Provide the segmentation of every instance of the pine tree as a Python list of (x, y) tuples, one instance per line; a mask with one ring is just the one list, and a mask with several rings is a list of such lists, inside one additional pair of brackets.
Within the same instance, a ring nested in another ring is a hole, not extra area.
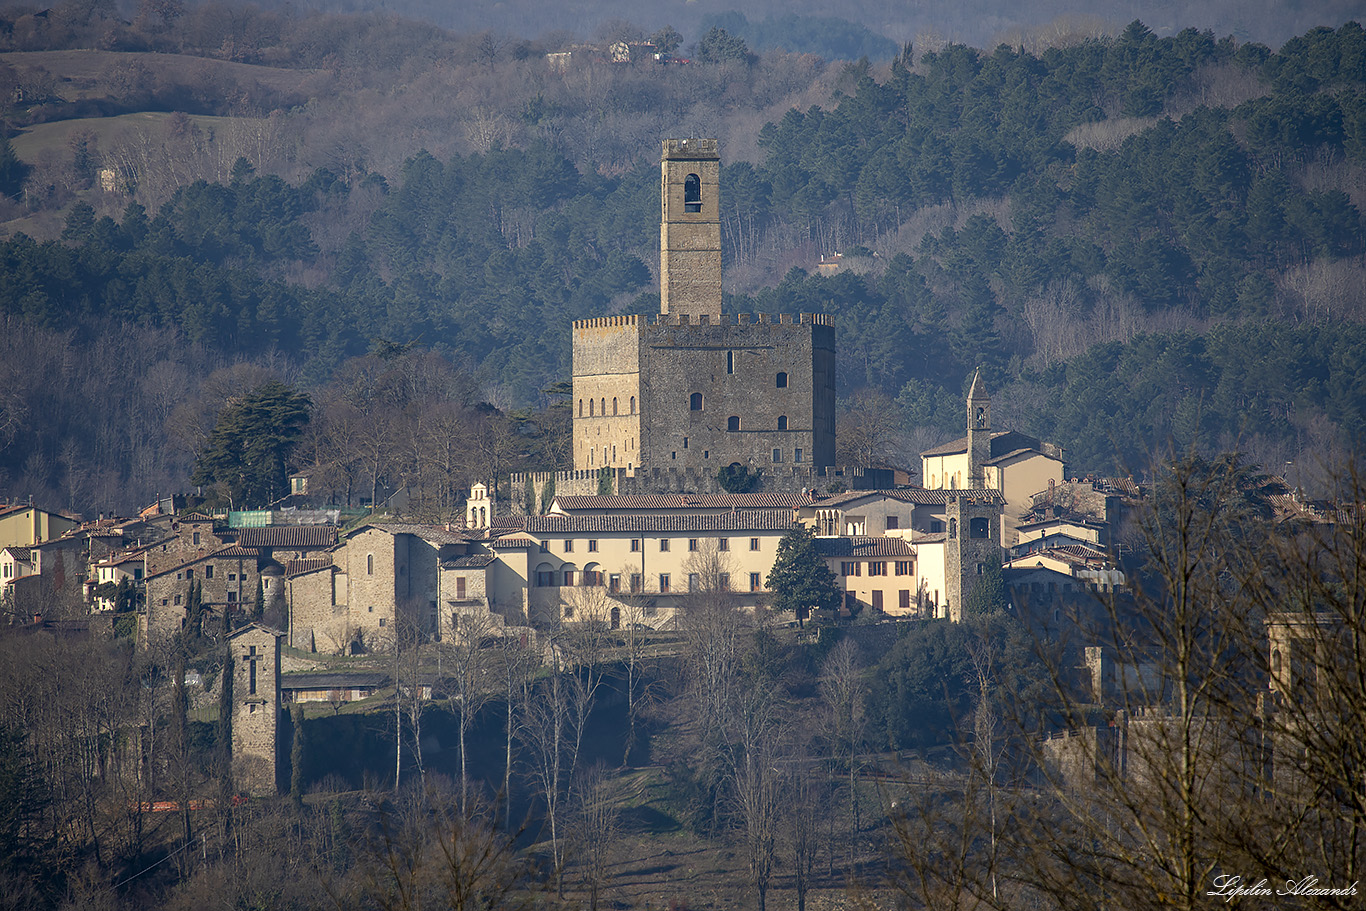
[(774, 596), (773, 607), (781, 611), (793, 611), (799, 619), (804, 619), (811, 610), (823, 608), (833, 610), (839, 607), (842, 596), (834, 574), (817, 550), (814, 533), (809, 527), (799, 526), (790, 531), (779, 543), (774, 565), (767, 578), (767, 586)]

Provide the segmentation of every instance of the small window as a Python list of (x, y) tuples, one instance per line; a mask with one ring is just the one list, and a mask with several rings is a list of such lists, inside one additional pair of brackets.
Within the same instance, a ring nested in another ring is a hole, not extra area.
[(757, 572), (753, 572), (749, 574), (751, 592), (756, 592), (761, 590), (761, 574)]
[(563, 572), (563, 585), (571, 588), (574, 584), (574, 570), (567, 570)]
[(700, 575), (697, 573), (690, 573), (688, 579), (689, 591), (692, 592), (700, 591)]
[(618, 400), (615, 396), (612, 401), (612, 413), (615, 417), (618, 413)]
[(195, 545), (199, 545), (201, 542), (201, 536), (199, 532), (194, 532), (192, 536), (192, 543)]
[(899, 608), (903, 610), (909, 610), (911, 605), (910, 600), (911, 590), (899, 590)]
[(580, 418), (584, 417), (584, 404), (583, 399), (580, 399), (578, 405), (578, 415)]
[(369, 554), (366, 558), (366, 571), (367, 575), (374, 575), (374, 554)]
[(685, 450), (689, 448), (689, 438), (684, 437), (682, 447)]
[(187, 568), (185, 571), (185, 578), (188, 580), (192, 580), (194, 577), (194, 570), (191, 568)]
[(670, 590), (670, 575), (667, 573), (663, 573), (659, 575), (659, 589), (660, 593), (668, 593)]
[(382, 628), (386, 626), (386, 618), (380, 618), (379, 622), (379, 626)]
[(886, 518), (886, 523), (885, 528), (888, 530), (899, 530), (899, 517), (895, 515), (888, 515)]
[(861, 575), (861, 564), (856, 561), (845, 561), (841, 563), (841, 575), (848, 577)]
[(874, 561), (868, 563), (868, 576), (883, 576), (887, 575), (887, 571), (886, 562), (878, 561)]
[(718, 573), (718, 589), (721, 591), (730, 591), (730, 577), (729, 573)]
[(695, 411), (703, 411), (703, 395), (699, 392), (691, 393), (690, 400), (690, 410)]
[(709, 459), (709, 450), (704, 450), (703, 454), (703, 458), (705, 459)]
[(632, 415), (636, 414), (636, 398), (633, 396), (631, 396), (629, 402), (630, 412)]
[(695, 538), (689, 538), (688, 549), (691, 552), (697, 552), (699, 549), (699, 539)]
[(456, 597), (459, 601), (465, 599), (467, 590), (466, 581), (466, 577), (457, 577), (456, 582)]
[(880, 590), (874, 590), (872, 593), (872, 606), (875, 611), (883, 611), (883, 592)]
[(782, 460), (782, 454), (780, 449), (774, 448), (772, 451), (772, 461), (775, 463), (780, 463)]
[(729, 542), (729, 538), (720, 538), (718, 541), (718, 549), (723, 552), (726, 552), (730, 550)]
[(637, 538), (633, 538), (630, 542), (630, 548), (631, 552), (641, 552), (641, 539)]
[(643, 583), (643, 576), (639, 573), (633, 573), (630, 577), (630, 591), (633, 593), (639, 593), (642, 591)]
[(895, 566), (896, 576), (908, 576), (913, 574), (913, 561), (896, 561)]
[(176, 594), (174, 597), (174, 603), (179, 606), (182, 602), (182, 595)]
[(777, 420), (777, 429), (780, 431), (784, 431), (788, 430), (788, 417), (785, 415), (780, 415)]
[(573, 539), (566, 539), (564, 543), (564, 553), (573, 553)]
[(670, 539), (666, 538), (662, 538), (660, 541), (660, 546), (659, 548), (660, 552), (670, 552)]
[(205, 565), (205, 579), (212, 579), (214, 576), (214, 569), (213, 565)]
[(228, 591), (226, 594), (228, 603), (232, 603), (237, 601), (237, 592), (232, 591)]
[(749, 549), (752, 551), (756, 551), (760, 550), (760, 538), (756, 537), (752, 537), (750, 540), (750, 544)]
[(788, 384), (788, 374), (785, 372), (779, 372), (776, 376), (776, 388), (787, 388)]
[(542, 541), (539, 545), (539, 553), (550, 553), (550, 546), (549, 541)]
[(702, 207), (700, 177), (695, 173), (689, 173), (684, 179), (684, 211), (688, 213), (701, 213)]
[(598, 551), (598, 539), (588, 539), (588, 552), (592, 553)]
[(589, 417), (595, 416), (595, 412), (596, 404), (594, 400), (590, 399), (589, 402)]
[(734, 355), (733, 351), (727, 351), (727, 374), (734, 374)]
[(369, 613), (373, 613), (374, 611), (374, 606), (372, 606), (374, 605), (368, 606), (367, 611)]
[(800, 448), (796, 448), (794, 451), (794, 463), (803, 463), (803, 450)]
[(969, 530), (969, 536), (972, 538), (985, 538), (989, 537), (989, 528), (990, 524), (988, 519), (984, 517), (975, 517), (970, 519)]
[(565, 604), (563, 610), (565, 619), (572, 619), (574, 615), (574, 606), (571, 604)]
[(608, 580), (608, 587), (610, 592), (615, 593), (619, 593), (621, 589), (621, 574), (614, 573), (609, 575)]
[(540, 587), (546, 587), (553, 586), (554, 582), (554, 575), (553, 571), (539, 571), (537, 574), (537, 585)]
[(607, 409), (606, 400), (604, 396), (600, 401), (600, 411), (602, 416), (607, 416)]
[(741, 425), (741, 420), (739, 416), (730, 416), (727, 420), (727, 432), (739, 432)]

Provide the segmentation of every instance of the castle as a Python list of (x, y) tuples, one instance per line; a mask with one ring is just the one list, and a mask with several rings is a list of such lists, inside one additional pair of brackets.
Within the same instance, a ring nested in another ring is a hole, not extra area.
[(814, 479), (847, 474), (833, 469), (835, 458), (835, 344), (833, 320), (824, 314), (722, 315), (718, 142), (713, 139), (664, 139), (661, 161), (660, 314), (651, 318), (627, 315), (576, 321), (573, 326), (573, 471), (513, 476), (514, 501), (526, 489), (541, 503), (550, 484), (558, 495), (671, 491), (703, 493), (719, 492), (719, 470), (736, 465), (753, 474), (765, 491), (815, 487)]

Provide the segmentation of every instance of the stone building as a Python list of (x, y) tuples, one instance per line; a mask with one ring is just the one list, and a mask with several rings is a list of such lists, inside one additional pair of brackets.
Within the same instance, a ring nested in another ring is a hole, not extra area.
[[(612, 468), (609, 493), (650, 493), (655, 489), (719, 493), (718, 471), (734, 464), (759, 474), (766, 489), (803, 488), (835, 463), (835, 338), (832, 318), (821, 314), (722, 315), (718, 147), (715, 139), (665, 139), (661, 165), (660, 315), (652, 318), (627, 315), (575, 321), (573, 328), (573, 471), (555, 474), (557, 494), (599, 494), (600, 471)], [(532, 485), (539, 503), (550, 476), (514, 477), (513, 490)]]
[(278, 781), (280, 738), (280, 641), (283, 634), (256, 624), (248, 624), (229, 636), (229, 651), (232, 661), (233, 710), (231, 728), (232, 749), (231, 762), (232, 781), (236, 792), (256, 796), (270, 796), (279, 792)]

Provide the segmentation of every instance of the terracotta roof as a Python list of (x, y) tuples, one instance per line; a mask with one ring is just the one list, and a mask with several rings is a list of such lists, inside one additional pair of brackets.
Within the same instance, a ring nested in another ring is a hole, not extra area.
[(226, 545), (220, 549), (199, 555), (175, 565), (164, 569), (147, 577), (148, 580), (154, 579), (198, 563), (217, 558), (259, 558), (260, 554), (256, 550), (244, 548), (237, 545)]
[(809, 498), (797, 493), (770, 493), (726, 494), (597, 495), (561, 496), (555, 498), (555, 504), (565, 511), (590, 510), (650, 510), (673, 509), (767, 509), (798, 506), (809, 502)]
[(595, 516), (546, 516), (529, 518), (527, 524), (529, 533), (540, 534), (634, 532), (668, 532), (749, 531), (753, 530), (786, 531), (793, 526), (791, 509), (748, 509), (729, 512), (701, 514), (623, 515)]
[(348, 538), (368, 528), (373, 528), (393, 534), (410, 534), (430, 542), (442, 544), (464, 543), (468, 536), (462, 532), (447, 528), (443, 525), (432, 525), (385, 522), (370, 522), (359, 526), (346, 534)]
[(821, 556), (831, 558), (842, 557), (859, 558), (912, 558), (916, 555), (909, 543), (899, 538), (870, 537), (815, 538), (816, 547)]
[(517, 531), (517, 532), (493, 539), (488, 545), (496, 548), (501, 547), (522, 547), (532, 545), (539, 543), (536, 538), (524, 531)]
[[(994, 459), (1021, 449), (1032, 449), (1042, 452), (1042, 445), (1039, 440), (1014, 430), (990, 431), (990, 447), (989, 458)], [(921, 452), (922, 457), (931, 457), (963, 453), (967, 451), (968, 439), (966, 436), (950, 442)]]
[(313, 557), (296, 560), (290, 560), (285, 563), (285, 575), (290, 578), (334, 566), (331, 557)]
[(9, 546), (3, 549), (8, 551), (17, 562), (32, 563), (31, 548), (22, 546)]
[(484, 568), (496, 561), (497, 557), (493, 554), (478, 553), (464, 555), (451, 560), (441, 562), (440, 566), (444, 569)]
[(337, 543), (337, 530), (334, 526), (320, 525), (293, 525), (258, 528), (243, 528), (238, 530), (237, 537), (238, 544), (245, 547), (288, 548), (327, 548)]
[(951, 498), (963, 498), (978, 502), (993, 504), (1004, 504), (1004, 497), (999, 491), (988, 489), (946, 489), (899, 488), (879, 490), (850, 491), (818, 500), (807, 505), (814, 508), (825, 508), (842, 505), (869, 497), (883, 497), (915, 505), (946, 505)]

